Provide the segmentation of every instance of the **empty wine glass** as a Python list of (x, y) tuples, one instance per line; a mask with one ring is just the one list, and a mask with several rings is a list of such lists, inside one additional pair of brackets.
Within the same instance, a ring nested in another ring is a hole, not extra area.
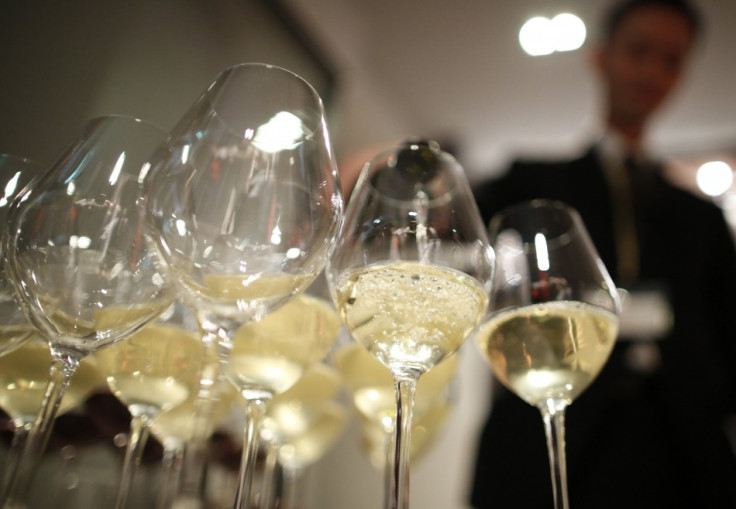
[(491, 312), (476, 336), (481, 350), (491, 365), (494, 375), (508, 388), (530, 404), (540, 409), (545, 425), (556, 509), (568, 509), (564, 441), (564, 413), (566, 408), (597, 376), (611, 353), (617, 333), (620, 306), (617, 292), (589, 237), (577, 212), (562, 203), (543, 200), (536, 200), (509, 207), (493, 218), (490, 227), (497, 258), (497, 276), (491, 295)]
[(344, 323), (355, 339), (390, 370), (395, 383), (398, 424), (395, 428), (395, 452), (392, 464), (391, 509), (408, 508), (408, 460), (413, 402), (417, 380), (425, 373), (454, 353), (475, 328), (486, 311), (493, 266), (493, 252), (487, 241), (485, 230), (462, 169), (452, 156), (441, 151), (435, 142), (410, 142), (380, 155), (364, 168), (348, 205), (346, 223), (333, 256), (328, 263), (328, 275), (333, 296)]
[(153, 125), (131, 117), (109, 116), (87, 122), (82, 132), (35, 184), (25, 189), (14, 202), (9, 213), (9, 232), (5, 246), (5, 270), (16, 296), (32, 324), (49, 343), (53, 360), (44, 402), (26, 442), (19, 466), (14, 473), (4, 507), (22, 509), (37, 465), (43, 453), (59, 404), (71, 377), (83, 357), (125, 338), (159, 314), (170, 302), (169, 292), (149, 257), (142, 233), (145, 212), (141, 205), (141, 182), (148, 168), (148, 155), (166, 138), (166, 133)]
[[(290, 71), (266, 64), (239, 64), (223, 71), (173, 129), (171, 141), (161, 150), (151, 171), (148, 234), (156, 248), (158, 263), (165, 276), (197, 312), (208, 354), (202, 382), (199, 415), (208, 416), (207, 387), (212, 386), (229, 359), (236, 331), (245, 323), (262, 317), (305, 289), (321, 271), (334, 246), (342, 215), (343, 203), (321, 99), (310, 85)], [(240, 508), (248, 499), (257, 446), (257, 429), (265, 410), (265, 402), (278, 390), (288, 388), (299, 376), (303, 367), (285, 362), (283, 376), (266, 376), (269, 370), (251, 371), (259, 365), (250, 361), (242, 374), (231, 370), (241, 393), (248, 399), (243, 466), (235, 507)], [(199, 419), (197, 437), (207, 433), (207, 418)]]
[[(0, 188), (2, 192), (0, 199), (0, 224), (5, 225), (7, 221), (7, 213), (13, 201), (22, 190), (34, 179), (40, 176), (45, 167), (42, 163), (25, 158), (9, 154), (0, 154)], [(2, 322), (0, 326), (0, 355), (15, 348), (34, 333), (33, 329), (19, 307), (5, 277), (4, 269), (0, 263), (0, 315)], [(0, 260), (4, 257), (1, 243), (0, 245)]]
[(123, 509), (126, 505), (136, 468), (136, 462), (143, 450), (153, 419), (161, 413), (173, 409), (187, 401), (191, 393), (197, 393), (204, 347), (200, 339), (196, 321), (190, 311), (178, 301), (174, 301), (158, 318), (127, 338), (96, 353), (95, 357), (106, 376), (109, 389), (128, 409), (132, 417), (119, 488), (115, 504), (115, 509)]

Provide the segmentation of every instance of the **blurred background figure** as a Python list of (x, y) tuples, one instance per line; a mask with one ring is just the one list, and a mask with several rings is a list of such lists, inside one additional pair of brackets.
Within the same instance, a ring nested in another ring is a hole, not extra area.
[[(477, 186), (476, 197), (486, 222), (504, 206), (537, 197), (560, 200), (578, 209), (600, 255), (623, 294), (624, 308), (617, 346), (600, 376), (567, 412), (567, 453), (571, 507), (719, 508), (736, 506), (736, 458), (726, 430), (736, 412), (736, 379), (734, 373), (736, 331), (729, 314), (736, 304), (736, 259), (733, 243), (721, 210), (666, 181), (662, 164), (649, 156), (645, 142), (648, 124), (683, 76), (690, 53), (701, 31), (700, 14), (685, 0), (625, 0), (614, 5), (607, 12), (592, 63), (602, 89), (602, 134), (579, 159), (552, 162), (516, 161), (502, 178)], [(550, 507), (552, 496), (542, 423), (537, 410), (501, 387), (494, 387), (491, 412), (480, 441), (472, 494), (472, 505), (479, 509), (514, 506), (529, 509)]]

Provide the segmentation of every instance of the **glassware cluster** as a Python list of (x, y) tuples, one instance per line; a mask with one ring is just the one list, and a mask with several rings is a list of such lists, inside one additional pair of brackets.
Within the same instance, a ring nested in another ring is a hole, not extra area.
[[(131, 415), (114, 508), (132, 507), (131, 490), (149, 435), (163, 446), (163, 458), (154, 507), (204, 508), (213, 438), (224, 426), (243, 435), (231, 499), (220, 504), (238, 509), (298, 506), (300, 473), (323, 456), (346, 431), (351, 409), (359, 417), (362, 446), (373, 464), (384, 471), (384, 509), (409, 508), (409, 463), (425, 450), (451, 410), (459, 347), (473, 334), (500, 381), (541, 411), (546, 423), (558, 509), (566, 508), (563, 409), (594, 379), (608, 357), (616, 334), (618, 303), (615, 290), (574, 212), (559, 204), (536, 202), (505, 212), (492, 223), (490, 243), (461, 165), (432, 141), (410, 140), (378, 155), (366, 165), (345, 208), (321, 99), (310, 85), (292, 72), (268, 64), (242, 64), (223, 70), (169, 132), (134, 117), (110, 116), (91, 119), (52, 165), (46, 166), (13, 156), (0, 156), (0, 177), (6, 193), (0, 200), (0, 216), (9, 225), (2, 244), (0, 366), (0, 405), (16, 428), (1, 480), (0, 505), (5, 509), (27, 509), (56, 417), (74, 408), (95, 391), (109, 391)], [(531, 362), (520, 360), (521, 352), (531, 352)], [(575, 335), (562, 325), (574, 322)]]

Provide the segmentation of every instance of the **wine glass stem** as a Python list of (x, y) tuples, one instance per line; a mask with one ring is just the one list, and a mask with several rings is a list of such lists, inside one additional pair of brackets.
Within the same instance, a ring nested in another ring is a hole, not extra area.
[(392, 470), (394, 450), (395, 449), (393, 439), (394, 439), (396, 423), (393, 418), (385, 417), (381, 424), (384, 434), (384, 480), (384, 500), (383, 509), (389, 509), (391, 505), (391, 498), (393, 490), (393, 468)]
[(564, 415), (567, 402), (558, 400), (549, 400), (539, 407), (544, 421), (551, 473), (555, 509), (569, 509), (565, 448), (565, 430)]
[(283, 466), (283, 479), (281, 504), (279, 505), (279, 509), (296, 509), (299, 498), (299, 487), (301, 479), (302, 469), (298, 467)]
[(248, 509), (250, 501), (253, 481), (253, 475), (257, 465), (257, 458), (259, 435), (260, 427), (266, 412), (266, 402), (261, 399), (247, 400), (245, 415), (245, 423), (243, 441), (243, 449), (240, 467), (238, 485), (234, 506), (234, 509)]
[(29, 432), (15, 470), (10, 473), (6, 492), (2, 504), (3, 509), (26, 509), (31, 486), (45, 451), (62, 398), (81, 359), (81, 355), (58, 351), (52, 347), (52, 361), (49, 378), (41, 408)]
[(389, 509), (409, 509), (409, 456), (411, 441), (411, 430), (414, 398), (416, 389), (416, 379), (408, 378), (396, 378), (395, 387), (397, 407), (397, 415), (394, 442), (394, 451), (391, 463), (392, 467), (392, 476), (390, 490), (390, 502)]
[(33, 423), (33, 419), (16, 418), (18, 419), (13, 419), (14, 429), (12, 441), (7, 453), (4, 467), (6, 472), (3, 477), (2, 488), (0, 491), (0, 500), (4, 500), (5, 493), (10, 482), (12, 472), (16, 471), (22, 454), (23, 449)]
[(161, 480), (156, 505), (156, 509), (167, 509), (171, 508), (176, 497), (182, 472), (186, 445), (182, 443), (173, 444), (172, 441), (165, 441), (162, 462)]
[(129, 437), (124, 458), (122, 471), (115, 504), (115, 509), (123, 509), (126, 505), (132, 484), (136, 471), (141, 459), (148, 435), (148, 426), (149, 418), (145, 415), (134, 415), (131, 420)]
[(259, 498), (258, 509), (270, 509), (273, 507), (275, 483), (274, 483), (278, 464), (279, 444), (277, 438), (273, 438), (267, 441), (266, 454)]
[(187, 444), (180, 480), (180, 485), (176, 498), (186, 499), (191, 507), (204, 506), (206, 484), (206, 474), (209, 455), (208, 442), (212, 426), (210, 421), (218, 396), (215, 389), (218, 385), (223, 363), (222, 350), (217, 333), (206, 331), (202, 338), (204, 345), (204, 353), (203, 364), (195, 407), (192, 437)]

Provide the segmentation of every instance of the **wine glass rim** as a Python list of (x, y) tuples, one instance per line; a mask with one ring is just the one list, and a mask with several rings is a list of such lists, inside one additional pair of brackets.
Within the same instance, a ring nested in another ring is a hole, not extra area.
[[(364, 186), (368, 186), (381, 196), (386, 202), (396, 204), (408, 203), (413, 202), (416, 198), (416, 194), (402, 198), (390, 196), (375, 186), (371, 176), (376, 174), (384, 168), (395, 168), (390, 159), (395, 159), (398, 151), (408, 146), (417, 145), (421, 144), (423, 140), (412, 140), (410, 139), (382, 151), (377, 154), (364, 164), (357, 182), (354, 189)], [(439, 195), (432, 197), (427, 200), (427, 205), (431, 207), (439, 207), (448, 203), (452, 200), (453, 191), (458, 187), (458, 181), (451, 180), (452, 186), (443, 193)], [(445, 161), (455, 165), (460, 166), (459, 162), (450, 153), (445, 151), (435, 142), (429, 142), (430, 145), (434, 144), (437, 151)], [(382, 166), (380, 164), (383, 160), (386, 164)]]
[(322, 105), (321, 96), (317, 93), (316, 89), (303, 77), (299, 74), (291, 70), (281, 66), (264, 62), (243, 62), (231, 65), (221, 70), (210, 85), (210, 87), (216, 83), (219, 79), (221, 77), (229, 73), (236, 72), (242, 69), (249, 68), (260, 69), (264, 71), (277, 71), (294, 77), (307, 87), (316, 97)]
[(168, 131), (159, 125), (149, 120), (131, 115), (121, 114), (106, 114), (102, 115), (99, 115), (92, 117), (85, 122), (86, 127), (99, 123), (116, 120), (129, 122), (146, 126), (159, 131), (164, 134), (168, 135)]

